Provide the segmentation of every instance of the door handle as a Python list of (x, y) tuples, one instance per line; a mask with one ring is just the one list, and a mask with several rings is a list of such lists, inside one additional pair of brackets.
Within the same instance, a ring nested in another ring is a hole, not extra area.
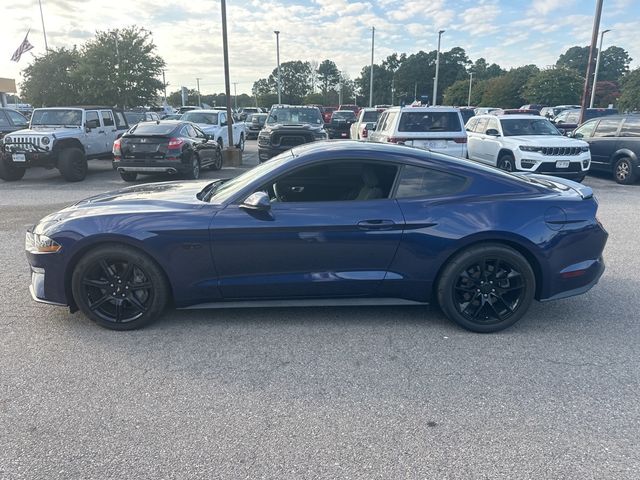
[(103, 130), (98, 130), (98, 133), (105, 133), (105, 131)]
[(290, 189), (292, 192), (299, 193), (303, 192), (305, 187), (303, 186), (294, 186), (290, 187)]
[(393, 220), (379, 219), (375, 219), (373, 220), (367, 220), (359, 221), (357, 225), (359, 229), (364, 230), (390, 230), (395, 226), (395, 222)]

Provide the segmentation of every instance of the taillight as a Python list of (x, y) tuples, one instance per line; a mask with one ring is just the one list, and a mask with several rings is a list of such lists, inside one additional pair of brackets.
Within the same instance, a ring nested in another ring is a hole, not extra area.
[(184, 143), (184, 141), (180, 138), (172, 138), (169, 140), (168, 147), (170, 149), (176, 149), (181, 148)]
[(395, 137), (388, 137), (387, 141), (390, 143), (400, 144), (404, 144), (404, 142), (408, 140), (407, 138)]
[(361, 137), (363, 138), (367, 138), (368, 136), (368, 129), (365, 127), (362, 132)]
[(114, 141), (113, 148), (112, 152), (114, 157), (120, 158), (122, 154), (121, 151), (121, 139), (118, 139)]
[(463, 137), (461, 138), (454, 138), (454, 142), (460, 144), (466, 144), (467, 142), (467, 137)]

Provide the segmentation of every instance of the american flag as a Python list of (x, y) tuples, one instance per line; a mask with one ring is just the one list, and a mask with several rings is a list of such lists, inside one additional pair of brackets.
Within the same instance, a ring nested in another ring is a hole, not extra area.
[(29, 33), (29, 31), (28, 31), (23, 41), (16, 51), (15, 51), (10, 60), (12, 61), (19, 62), (20, 59), (22, 55), (23, 54), (33, 49), (34, 47), (30, 43), (27, 38)]

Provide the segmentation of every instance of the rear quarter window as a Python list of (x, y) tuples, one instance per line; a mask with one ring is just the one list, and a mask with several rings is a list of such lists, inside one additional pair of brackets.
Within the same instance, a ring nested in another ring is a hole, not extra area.
[(592, 137), (616, 137), (617, 131), (620, 123), (620, 119), (611, 119), (603, 118), (598, 124), (594, 133)]
[(458, 132), (462, 131), (462, 127), (460, 119), (460, 115), (456, 112), (442, 112), (438, 111), (420, 112), (416, 112), (404, 111), (399, 121), (398, 131), (403, 132), (436, 132), (440, 131), (453, 132)]
[(636, 117), (632, 118), (627, 118), (624, 123), (621, 130), (621, 137), (635, 137), (640, 138), (640, 117)]
[(408, 198), (426, 196), (443, 196), (452, 195), (461, 192), (467, 186), (467, 179), (461, 176), (444, 172), (438, 170), (410, 165), (405, 165), (400, 173), (395, 198)]

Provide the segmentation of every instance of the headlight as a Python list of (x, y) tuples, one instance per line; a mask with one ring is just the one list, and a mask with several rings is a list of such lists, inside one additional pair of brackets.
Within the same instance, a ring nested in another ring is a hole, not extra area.
[(43, 137), (41, 141), (41, 142), (43, 145), (47, 145), (51, 142), (50, 141), (49, 137)]
[(27, 232), (25, 239), (25, 249), (30, 253), (56, 253), (60, 251), (62, 246), (50, 238), (44, 235), (38, 234), (31, 232)]
[(542, 149), (542, 147), (528, 146), (522, 146), (523, 145), (519, 146), (519, 148), (520, 150), (528, 152), (540, 152)]
[(580, 151), (583, 152), (588, 152), (590, 150), (589, 146), (583, 146)]

